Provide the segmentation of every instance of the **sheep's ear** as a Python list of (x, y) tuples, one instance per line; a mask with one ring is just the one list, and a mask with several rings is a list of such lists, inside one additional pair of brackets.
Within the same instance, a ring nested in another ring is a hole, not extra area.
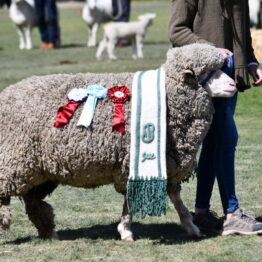
[(187, 76), (193, 76), (194, 74), (194, 72), (192, 71), (193, 70), (187, 69), (182, 72), (181, 73), (184, 77)]

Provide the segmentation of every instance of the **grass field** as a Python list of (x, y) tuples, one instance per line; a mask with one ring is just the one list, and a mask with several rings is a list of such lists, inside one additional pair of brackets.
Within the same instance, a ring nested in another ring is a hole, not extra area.
[[(13, 222), (9, 233), (0, 239), (0, 261), (38, 262), (49, 261), (98, 261), (127, 262), (131, 261), (156, 262), (196, 261), (219, 262), (262, 262), (262, 237), (255, 236), (241, 237), (225, 237), (209, 235), (201, 239), (192, 239), (181, 229), (178, 217), (170, 202), (166, 217), (154, 218), (147, 218), (143, 220), (135, 219), (133, 225), (133, 231), (137, 240), (133, 243), (121, 243), (116, 228), (121, 214), (122, 204), (122, 198), (114, 190), (112, 186), (106, 186), (93, 190), (79, 189), (61, 186), (46, 200), (54, 206), (56, 227), (60, 240), (44, 241), (37, 238), (36, 230), (29, 221), (24, 211), (23, 203), (17, 198), (13, 198), (11, 203)], [(34, 49), (30, 51), (18, 51), (18, 37), (9, 19), (7, 10), (0, 10), (0, 90), (26, 77), (33, 75), (41, 75), (59, 73), (136, 71), (157, 67), (165, 61), (165, 54), (170, 45), (167, 38), (167, 27), (169, 15), (169, 1), (157, 1), (151, 2), (137, 1), (132, 3), (132, 21), (139, 14), (146, 12), (154, 12), (158, 14), (153, 26), (149, 29), (145, 41), (144, 50), (145, 60), (130, 60), (131, 47), (117, 48), (116, 53), (120, 59), (113, 62), (109, 61), (105, 55), (103, 61), (96, 61), (95, 56), (96, 48), (86, 48), (87, 35), (86, 27), (80, 16), (81, 4), (60, 7), (62, 39), (62, 48), (51, 51), (42, 51), (37, 48), (40, 44), (38, 31), (34, 29), (33, 38)], [(253, 211), (258, 220), (262, 221), (262, 98), (262, 86), (240, 94), (236, 115), (236, 120), (239, 131), (239, 144), (237, 149), (236, 168), (236, 185), (238, 197), (242, 208)], [(183, 200), (190, 210), (193, 210), (195, 191), (195, 179), (183, 185)], [(221, 206), (218, 191), (216, 186), (212, 200), (212, 208), (222, 216)], [(102, 35), (100, 29), (99, 40)]]

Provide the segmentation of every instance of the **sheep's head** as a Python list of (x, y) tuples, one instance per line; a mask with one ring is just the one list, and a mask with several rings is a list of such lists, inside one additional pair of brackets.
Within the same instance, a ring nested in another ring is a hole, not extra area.
[(148, 13), (138, 16), (138, 20), (141, 21), (143, 20), (148, 21), (148, 25), (151, 25), (153, 23), (153, 19), (157, 16), (156, 15), (155, 13)]
[(182, 81), (195, 82), (195, 83), (199, 81), (199, 79), (204, 73), (219, 69), (223, 66), (224, 60), (222, 53), (216, 48), (212, 46), (207, 44), (203, 44), (195, 43), (196, 44), (187, 45), (182, 47), (178, 47), (170, 49), (167, 54), (167, 59), (165, 65), (165, 69), (168, 76), (176, 78)]

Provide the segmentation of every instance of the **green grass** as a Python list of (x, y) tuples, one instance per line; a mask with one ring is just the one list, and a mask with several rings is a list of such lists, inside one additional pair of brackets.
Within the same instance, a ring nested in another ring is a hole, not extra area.
[[(0, 261), (26, 261), (105, 261), (120, 262), (137, 261), (150, 262), (154, 261), (187, 262), (195, 261), (220, 262), (258, 262), (262, 261), (261, 247), (262, 243), (262, 237), (255, 236), (245, 237), (222, 237), (209, 235), (205, 238), (197, 240), (189, 238), (180, 226), (178, 216), (169, 202), (167, 216), (158, 218), (134, 219), (133, 229), (136, 239), (134, 243), (121, 243), (116, 228), (121, 214), (122, 204), (122, 197), (114, 191), (113, 186), (106, 186), (92, 190), (79, 189), (61, 186), (46, 200), (53, 205), (56, 215), (56, 228), (61, 240), (43, 241), (37, 238), (36, 230), (29, 221), (25, 213), (23, 204), (17, 198), (13, 198), (11, 203), (13, 222), (9, 233), (0, 239)], [(157, 17), (154, 24), (148, 31), (145, 41), (144, 49), (145, 59), (136, 61), (130, 60), (131, 48), (117, 48), (118, 61), (110, 62), (105, 55), (103, 60), (98, 62), (95, 58), (95, 48), (86, 48), (86, 26), (79, 15), (81, 8), (77, 7), (64, 8), (60, 9), (63, 48), (52, 51), (42, 51), (36, 48), (40, 45), (38, 30), (34, 30), (33, 39), (34, 49), (30, 51), (18, 51), (18, 38), (13, 25), (8, 18), (7, 10), (0, 10), (0, 90), (28, 76), (59, 73), (136, 71), (157, 67), (165, 61), (165, 54), (170, 45), (167, 38), (167, 26), (170, 9), (169, 2), (160, 1), (154, 2), (132, 1), (132, 19), (145, 12), (157, 12)], [(237, 192), (242, 208), (253, 211), (257, 218), (262, 222), (262, 153), (262, 116), (262, 87), (257, 87), (240, 94), (236, 115), (236, 120), (239, 131), (239, 142), (236, 161), (236, 182)], [(185, 203), (191, 211), (194, 205), (195, 187), (196, 180), (183, 184), (182, 195)], [(222, 215), (219, 193), (216, 186), (212, 200), (212, 208)], [(101, 29), (98, 37), (101, 39)], [(66, 59), (69, 63), (63, 63)]]

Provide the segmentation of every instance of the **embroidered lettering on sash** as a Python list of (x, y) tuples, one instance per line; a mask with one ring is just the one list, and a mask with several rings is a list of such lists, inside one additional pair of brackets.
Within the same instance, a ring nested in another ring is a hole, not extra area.
[(154, 136), (155, 128), (154, 124), (150, 123), (148, 123), (143, 126), (142, 140), (143, 142), (149, 144), (147, 143), (151, 143), (154, 140)]
[(144, 153), (142, 154), (142, 158), (141, 162), (145, 162), (147, 160), (152, 160), (156, 159), (156, 157), (154, 153)]

